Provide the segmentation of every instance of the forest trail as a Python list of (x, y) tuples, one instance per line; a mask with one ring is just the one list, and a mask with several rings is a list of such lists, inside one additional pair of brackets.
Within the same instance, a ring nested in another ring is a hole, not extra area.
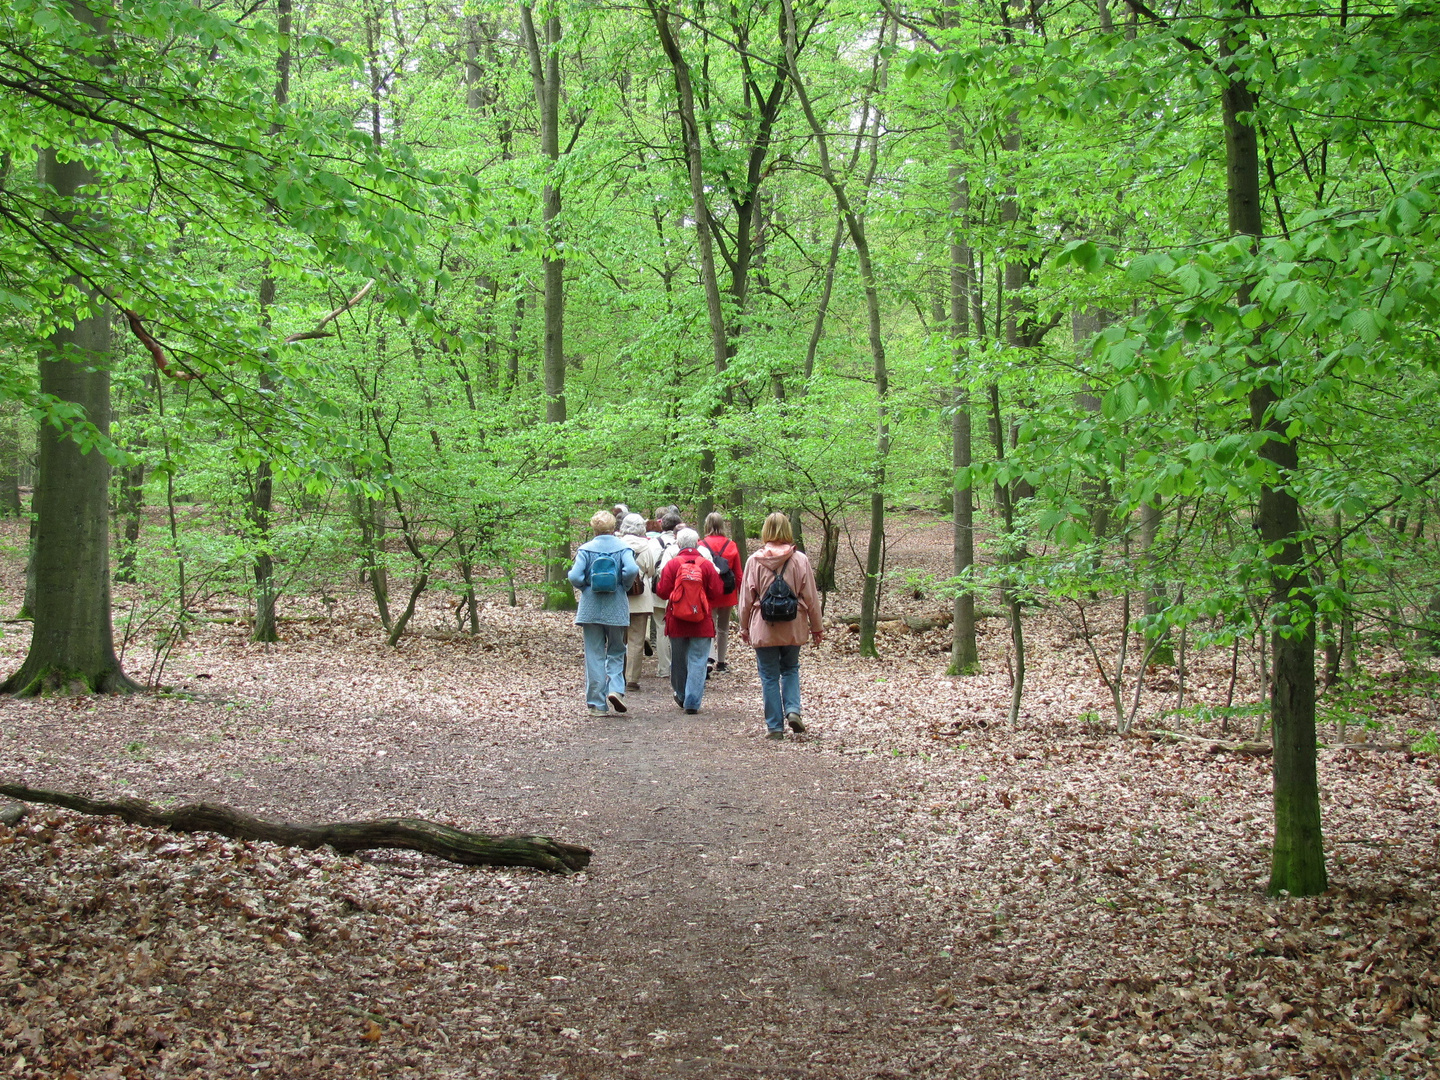
[[(1114, 739), (1072, 714), (1093, 706), (1094, 678), (1065, 680), (1065, 629), (1036, 620), (1037, 712), (1016, 729), (994, 722), (1006, 698), (1002, 657), (986, 658), (993, 675), (946, 680), (934, 640), (892, 637), (885, 662), (862, 661), (841, 632), (801, 659), (808, 734), (779, 744), (765, 740), (751, 656), (713, 680), (699, 716), (684, 716), (649, 666), (624, 718), (584, 715), (580, 640), (569, 615), (493, 607), (477, 636), (445, 633), (444, 615), (391, 650), (358, 599), (350, 612), (290, 624), (280, 646), (254, 645), (233, 621), (203, 622), (165, 672), (166, 694), (0, 700), (0, 748), (17, 783), (162, 803), (207, 799), (291, 822), (413, 815), (489, 832), (540, 832), (594, 848), (589, 870), (572, 876), (452, 864), (406, 851), (349, 856), (174, 834), (58, 810), (39, 812), (0, 839), (0, 989), (20, 1026), (0, 1039), (0, 1070), (26, 1079), (135, 1077), (281, 1080), (644, 1080), (688, 1077), (965, 1080), (1316, 1075), (1338, 1061), (1358, 1077), (1433, 1077), (1434, 1046), (1419, 1040), (1433, 1008), (1381, 997), (1384, 987), (1436, 994), (1434, 920), (1436, 764), (1424, 755), (1332, 753), (1322, 758), (1337, 887), (1324, 898), (1276, 903), (1264, 899), (1268, 765), (1195, 745)], [(1303, 1029), (1276, 1024), (1277, 1003), (1309, 1001)], [(1195, 664), (1195, 680), (1225, 693), (1224, 667)], [(19, 630), (0, 642), (13, 665), (26, 644)], [(1374, 943), (1374, 968), (1355, 966), (1357, 942)]]
[[(508, 932), (536, 946), (535, 962), (554, 982), (530, 1018), (570, 1032), (569, 1069), (557, 1071), (542, 1060), (523, 1075), (686, 1077), (985, 1076), (991, 1072), (966, 1062), (1006, 1060), (1000, 1076), (1046, 1075), (1048, 1069), (1023, 1048), (974, 1045), (1003, 1038), (980, 1016), (935, 1011), (936, 990), (967, 976), (939, 947), (924, 915), (867, 886), (866, 865), (886, 837), (862, 828), (861, 804), (881, 781), (860, 758), (815, 754), (811, 735), (779, 744), (761, 738), (757, 680), (742, 667), (712, 678), (700, 716), (681, 714), (658, 678), (629, 694), (629, 714), (596, 719), (535, 759), (516, 760), (475, 791), (474, 818), (532, 819), (537, 830), (593, 845), (595, 856), (586, 886), (553, 895), (551, 902), (512, 909)], [(609, 1066), (583, 1055), (598, 1035), (604, 1035)]]

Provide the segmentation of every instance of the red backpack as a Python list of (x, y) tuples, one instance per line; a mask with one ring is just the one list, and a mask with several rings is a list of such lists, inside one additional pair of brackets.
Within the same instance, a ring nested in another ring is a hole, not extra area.
[(704, 557), (696, 556), (680, 560), (667, 609), (680, 621), (700, 623), (711, 615), (711, 606), (704, 579)]

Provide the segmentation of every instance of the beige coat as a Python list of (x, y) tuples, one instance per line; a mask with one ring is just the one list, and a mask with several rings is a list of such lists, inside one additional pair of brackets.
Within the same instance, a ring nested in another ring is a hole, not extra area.
[(642, 535), (623, 535), (618, 537), (631, 548), (645, 583), (643, 594), (628, 596), (630, 614), (650, 614), (655, 606), (655, 600), (652, 590), (652, 582), (657, 570), (657, 559), (654, 542)]
[[(755, 647), (802, 645), (822, 633), (821, 610), (813, 569), (806, 555), (791, 544), (772, 542), (750, 556), (746, 563), (739, 590), (739, 618), (742, 637)], [(765, 621), (760, 611), (760, 600), (783, 564), (785, 580), (799, 600), (797, 618), (791, 622), (771, 623)]]

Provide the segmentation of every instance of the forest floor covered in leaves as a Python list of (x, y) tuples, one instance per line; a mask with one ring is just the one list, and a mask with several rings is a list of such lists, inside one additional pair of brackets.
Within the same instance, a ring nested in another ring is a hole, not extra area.
[[(1007, 636), (1000, 620), (985, 620), (982, 676), (944, 678), (950, 632), (884, 628), (881, 660), (863, 659), (843, 624), (801, 659), (807, 734), (778, 744), (764, 740), (751, 653), (740, 645), (697, 716), (681, 715), (649, 665), (624, 717), (585, 716), (578, 633), (567, 616), (489, 603), (478, 636), (456, 634), (443, 596), (433, 596), (398, 649), (388, 649), (365, 595), (286, 599), (280, 645), (252, 645), (236, 621), (204, 621), (168, 661), (161, 695), (0, 701), (0, 780), (105, 797), (126, 794), (165, 804), (206, 799), (264, 816), (309, 822), (414, 815), (478, 831), (540, 833), (594, 848), (590, 869), (574, 876), (453, 865), (405, 852), (354, 857), (155, 831), (39, 806), (0, 842), (0, 1074), (21, 1077), (482, 1077), (569, 1078), (1432, 1077), (1440, 1073), (1439, 764), (1434, 754), (1376, 748), (1437, 730), (1436, 705), (1384, 648), (1361, 657), (1376, 677), (1364, 747), (1320, 751), (1330, 891), (1319, 898), (1267, 900), (1270, 778), (1267, 759), (1197, 743), (1119, 736), (1088, 652), (1056, 611), (1029, 617), (1031, 669), (1021, 722), (1008, 726)], [(1213, 718), (1231, 690), (1228, 654), (1190, 656), (1185, 717), (1164, 726), (1229, 739)], [(916, 515), (895, 531), (889, 561), (943, 574), (949, 524)], [(1153, 728), (1178, 691), (1175, 671), (1150, 671), (1139, 726)], [(944, 605), (905, 593), (901, 580), (883, 610), (933, 614)], [(19, 665), (29, 627), (7, 624), (0, 663)], [(19, 606), (16, 543), (2, 568), (6, 614)], [(853, 569), (830, 611), (857, 609)], [(1243, 669), (1235, 700), (1255, 700), (1255, 672)], [(126, 665), (142, 676), (151, 658), (131, 649)]]

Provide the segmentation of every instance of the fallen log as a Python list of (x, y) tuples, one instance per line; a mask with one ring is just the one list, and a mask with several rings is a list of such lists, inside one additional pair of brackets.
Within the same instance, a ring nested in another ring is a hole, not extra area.
[(0, 824), (12, 828), (25, 818), (29, 808), (19, 802), (0, 808)]
[[(1135, 729), (1130, 733), (1136, 737), (1172, 742), (1189, 742), (1203, 745), (1212, 753), (1229, 752), (1265, 756), (1272, 754), (1273, 746), (1267, 742), (1244, 741), (1234, 742), (1162, 729), (1148, 730)], [(1348, 742), (1334, 744), (1316, 743), (1316, 750), (1347, 750), (1385, 752), (1408, 752), (1412, 750), (1411, 744), (1403, 742), (1382, 743), (1372, 742)]]
[(1271, 743), (1247, 741), (1233, 742), (1167, 730), (1149, 730), (1133, 729), (1131, 733), (1134, 737), (1166, 742), (1185, 742), (1203, 745), (1211, 753), (1220, 753), (1225, 752), (1247, 754), (1255, 756), (1268, 756), (1274, 752)]
[[(953, 612), (943, 612), (933, 617), (926, 617), (903, 614), (882, 614), (877, 617), (877, 624), (890, 623), (901, 623), (913, 632), (920, 633), (949, 625), (953, 619)], [(840, 616), (840, 621), (852, 628), (858, 627), (861, 620), (860, 614)]]
[(568, 874), (588, 866), (592, 850), (541, 836), (515, 835), (497, 836), (468, 832), (420, 819), (398, 818), (310, 825), (270, 822), (220, 804), (192, 803), (165, 812), (140, 799), (122, 798), (110, 801), (12, 784), (0, 784), (0, 794), (22, 801), (55, 805), (91, 815), (117, 816), (129, 823), (181, 832), (211, 831), (238, 840), (260, 840), (312, 850), (327, 844), (341, 854), (380, 848), (415, 850), (453, 862), (470, 865), (526, 866)]

